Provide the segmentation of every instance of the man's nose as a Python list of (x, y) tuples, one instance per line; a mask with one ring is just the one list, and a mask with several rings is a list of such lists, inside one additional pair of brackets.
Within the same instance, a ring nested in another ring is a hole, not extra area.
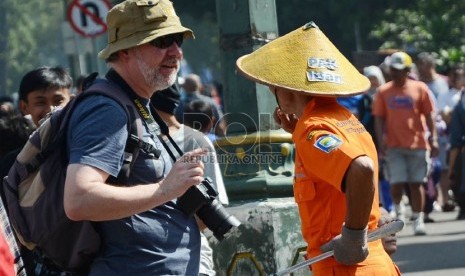
[(169, 54), (177, 57), (182, 58), (183, 54), (182, 48), (175, 42), (173, 42), (168, 48), (168, 52)]
[(56, 109), (60, 107), (59, 105), (51, 104), (49, 106), (48, 104), (44, 110), (44, 116), (51, 112), (52, 112)]

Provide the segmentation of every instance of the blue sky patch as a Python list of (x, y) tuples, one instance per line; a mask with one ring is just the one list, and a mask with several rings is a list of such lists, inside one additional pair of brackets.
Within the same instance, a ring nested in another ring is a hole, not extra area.
[(337, 148), (342, 144), (342, 140), (335, 135), (333, 134), (328, 134), (322, 136), (317, 139), (314, 145), (317, 148), (326, 153), (328, 153)]

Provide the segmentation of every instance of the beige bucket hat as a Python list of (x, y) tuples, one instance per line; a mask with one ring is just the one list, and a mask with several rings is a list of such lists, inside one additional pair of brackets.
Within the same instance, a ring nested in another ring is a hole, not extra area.
[(300, 28), (270, 42), (250, 54), (241, 57), (237, 60), (236, 64), (240, 72), (249, 78), (264, 85), (282, 87), (293, 91), (322, 96), (347, 96), (359, 94), (365, 92), (370, 86), (369, 80), (358, 71), (340, 52), (314, 23), (310, 22)]
[(179, 18), (176, 14), (172, 3), (168, 0), (127, 0), (115, 6), (108, 12), (107, 18), (108, 36), (108, 45), (97, 55), (103, 59), (107, 59), (111, 54), (121, 50), (130, 48), (147, 43), (158, 37), (178, 33), (184, 33), (184, 38), (195, 38), (192, 30), (182, 26)]

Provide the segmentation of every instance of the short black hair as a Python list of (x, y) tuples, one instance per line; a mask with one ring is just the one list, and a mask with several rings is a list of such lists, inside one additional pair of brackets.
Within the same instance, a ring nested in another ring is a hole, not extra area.
[(421, 61), (427, 64), (434, 65), (435, 67), (436, 63), (436, 59), (433, 54), (432, 54), (428, 52), (422, 52), (417, 55), (417, 60), (420, 61)]
[(19, 100), (26, 101), (27, 103), (27, 97), (30, 92), (38, 90), (59, 89), (65, 88), (69, 89), (72, 85), (72, 79), (70, 75), (64, 68), (60, 67), (40, 67), (31, 71), (30, 71), (24, 75), (20, 83), (19, 90)]
[(0, 106), (5, 106), (2, 108), (0, 108), (0, 118), (2, 118), (9, 115), (14, 114), (14, 99), (8, 96), (3, 96), (1, 97), (0, 98)]
[(23, 146), (27, 141), (32, 132), (34, 131), (35, 127), (34, 123), (30, 120), (19, 114), (13, 114), (15, 115), (6, 116), (0, 119), (0, 137), (2, 137), (2, 143), (0, 143), (0, 157), (5, 154), (16, 149)]
[(183, 119), (183, 124), (195, 129), (204, 133), (209, 131), (208, 127), (211, 127), (211, 122), (213, 122), (213, 110), (211, 105), (205, 101), (200, 99), (196, 99), (187, 104), (184, 108)]
[(5, 102), (14, 103), (14, 99), (12, 97), (8, 96), (0, 96), (0, 104), (5, 103)]
[(82, 91), (83, 85), (83, 83), (86, 78), (86, 76), (82, 75), (78, 77), (77, 78), (75, 82), (75, 87), (80, 91)]
[(176, 108), (179, 106), (181, 96), (178, 88), (176, 83), (171, 86), (163, 90), (158, 91), (153, 94), (150, 100), (154, 107), (158, 110), (165, 112), (174, 116)]

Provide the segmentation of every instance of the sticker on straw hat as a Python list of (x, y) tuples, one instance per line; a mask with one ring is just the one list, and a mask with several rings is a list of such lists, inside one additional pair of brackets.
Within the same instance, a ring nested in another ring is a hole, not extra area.
[(338, 67), (337, 63), (335, 59), (325, 58), (321, 58), (312, 57), (308, 58), (308, 67), (314, 69), (325, 69), (334, 70), (338, 68)]
[(329, 153), (340, 146), (342, 144), (342, 140), (335, 135), (333, 134), (327, 134), (329, 135), (325, 135), (318, 138), (314, 145), (317, 148), (326, 153)]
[(329, 82), (338, 84), (342, 84), (342, 76), (338, 74), (336, 74), (332, 72), (325, 72), (311, 70), (307, 72), (307, 77), (308, 81), (313, 82)]

